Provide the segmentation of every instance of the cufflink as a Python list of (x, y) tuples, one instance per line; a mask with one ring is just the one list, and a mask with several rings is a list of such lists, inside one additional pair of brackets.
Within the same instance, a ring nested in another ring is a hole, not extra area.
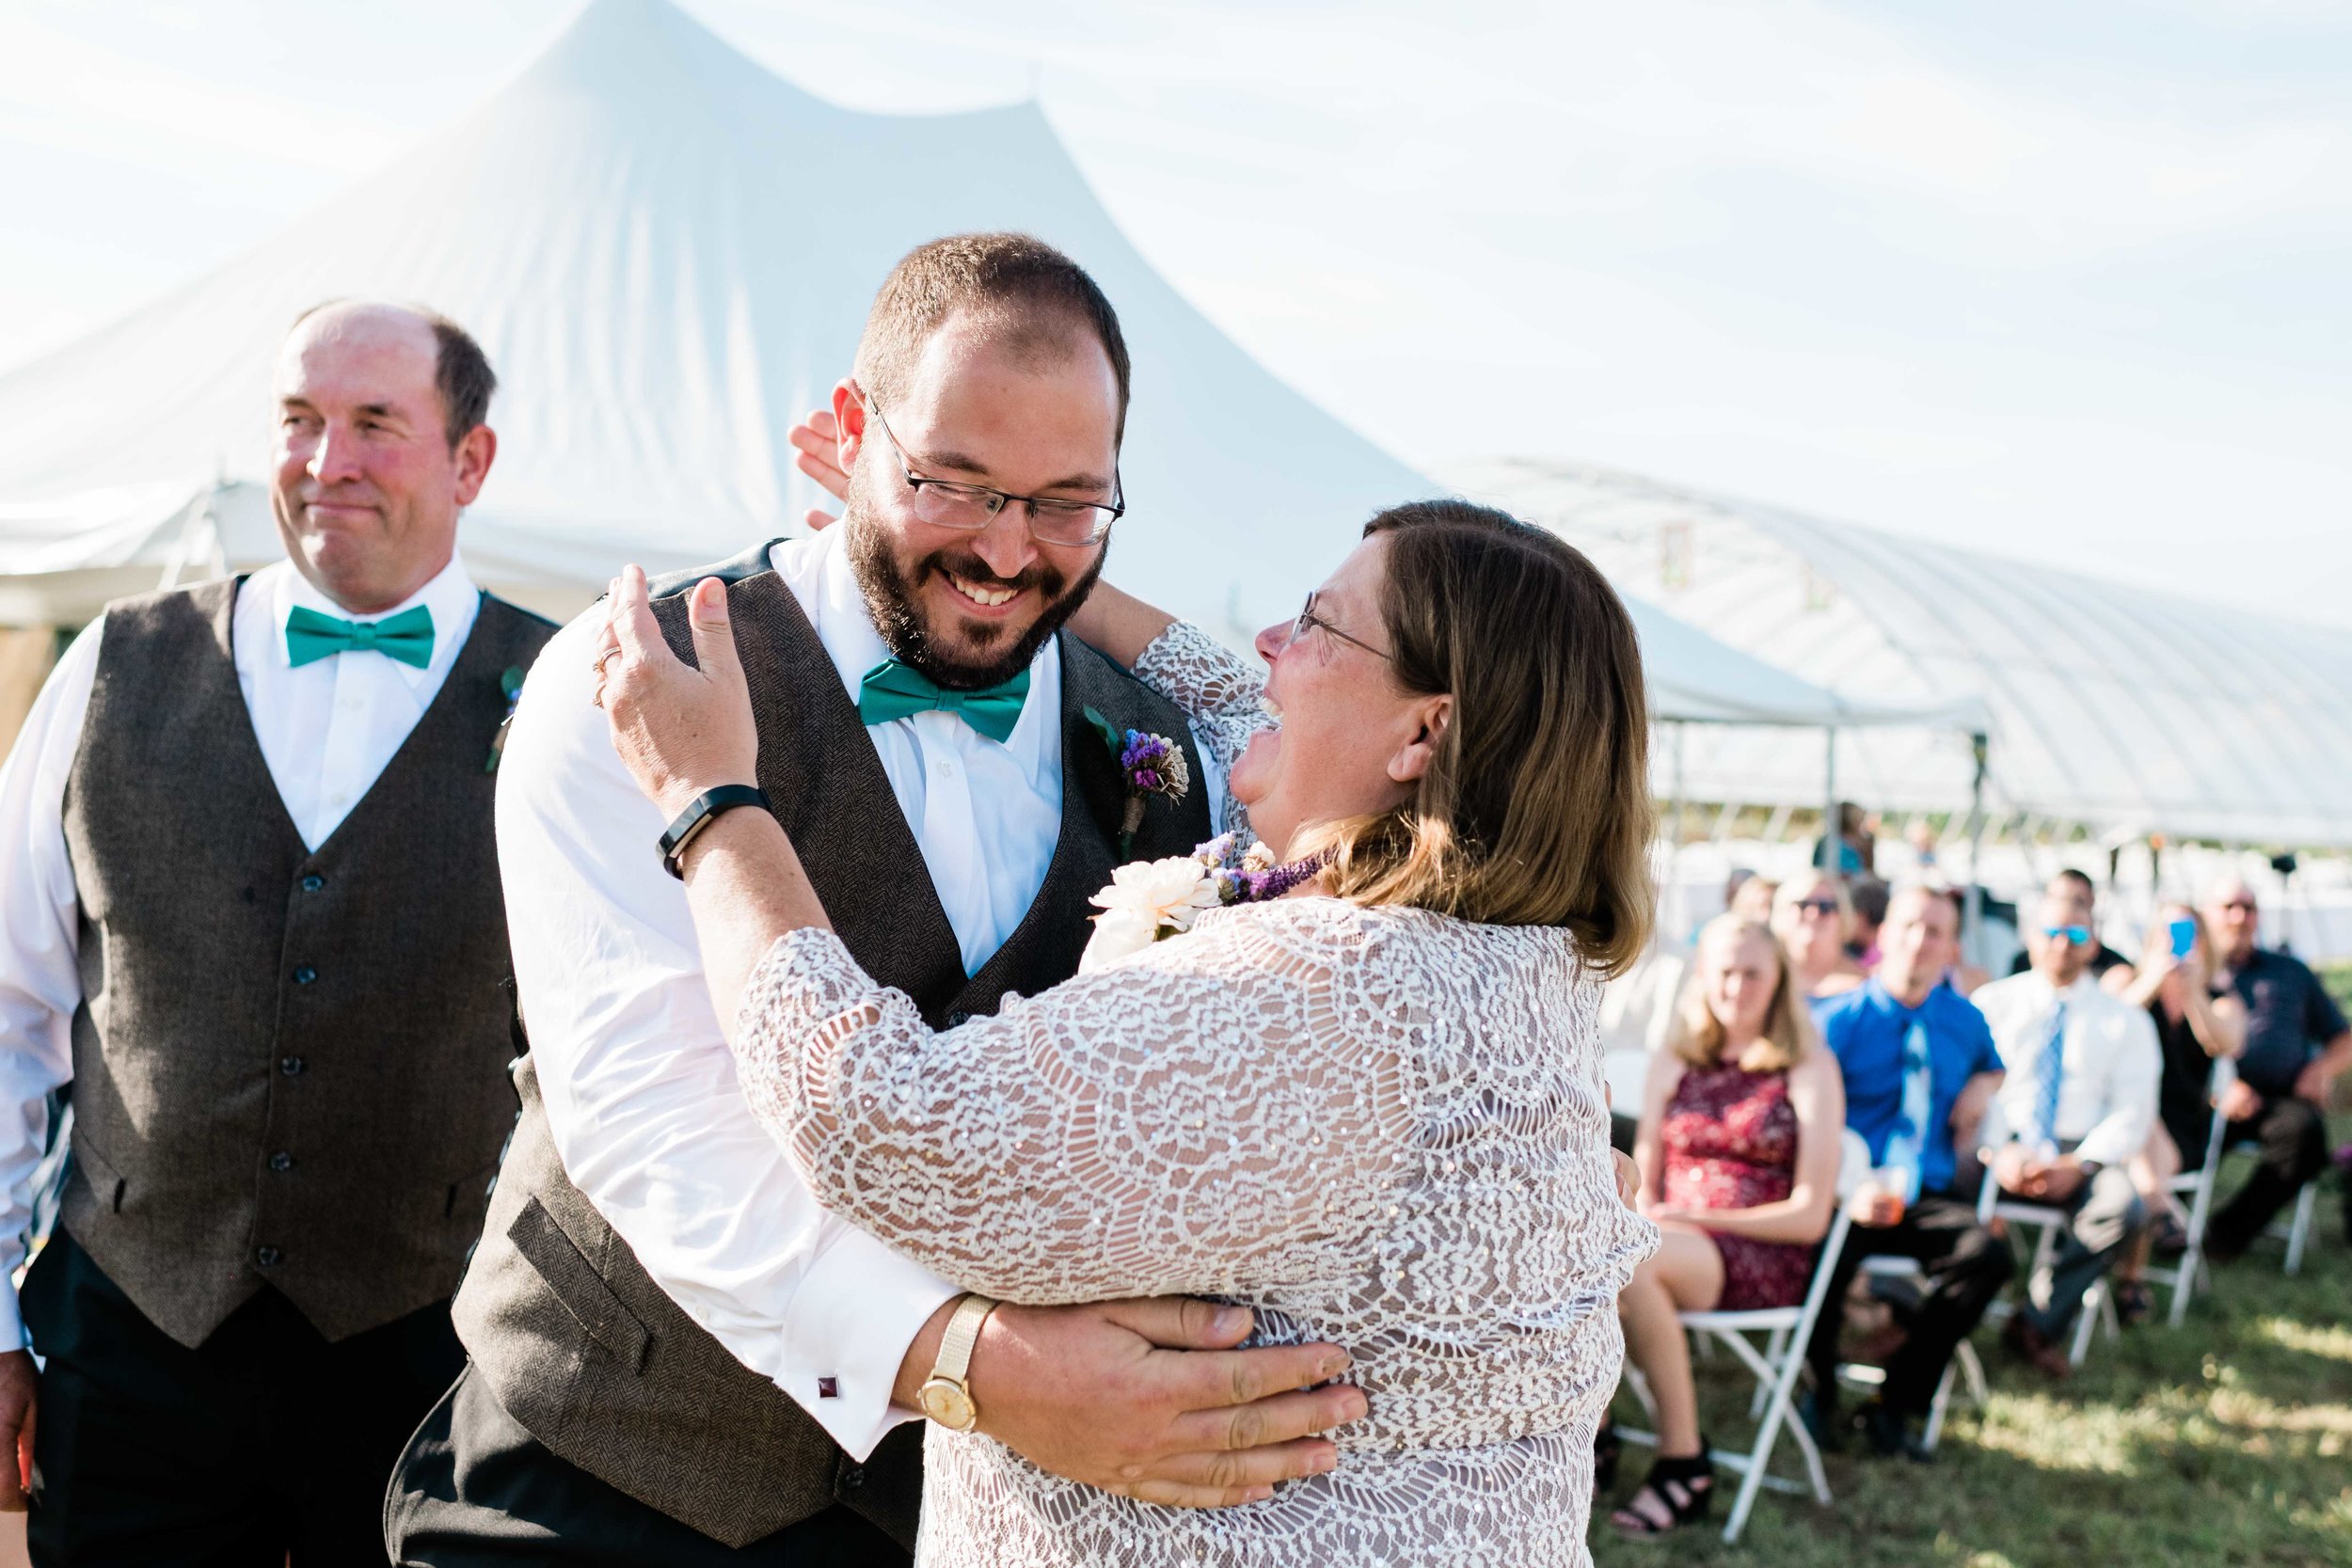
[(831, 1376), (823, 1376), (817, 1379), (818, 1398), (823, 1399), (836, 1399), (840, 1396), (837, 1378)]

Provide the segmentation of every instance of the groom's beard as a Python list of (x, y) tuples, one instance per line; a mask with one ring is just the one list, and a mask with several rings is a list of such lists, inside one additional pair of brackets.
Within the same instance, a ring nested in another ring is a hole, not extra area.
[[(892, 656), (947, 689), (974, 689), (998, 685), (1026, 668), (1044, 642), (1068, 621), (1099, 578), (1107, 550), (1100, 550), (1074, 582), (1041, 558), (1014, 578), (1000, 578), (968, 548), (935, 550), (903, 570), (893, 554), (890, 531), (866, 515), (854, 492), (844, 508), (849, 560), (877, 629)], [(915, 592), (933, 575), (950, 574), (981, 586), (1034, 592), (1042, 607), (1035, 621), (1016, 633), (1009, 624), (965, 623), (949, 635), (961, 648), (933, 633)]]

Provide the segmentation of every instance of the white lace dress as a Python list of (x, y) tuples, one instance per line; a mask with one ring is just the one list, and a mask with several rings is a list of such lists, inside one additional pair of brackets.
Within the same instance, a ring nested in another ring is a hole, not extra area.
[[(961, 1285), (1018, 1303), (1053, 1304), (1165, 1293), (1206, 1294), (1256, 1307), (1265, 1341), (1328, 1339), (1348, 1349), (1371, 1414), (1335, 1433), (1340, 1465), (1241, 1509), (1190, 1512), (1138, 1503), (1050, 1476), (987, 1436), (930, 1429), (919, 1561), (930, 1568), (1377, 1564), (1584, 1565), (1593, 1430), (1619, 1376), (1622, 1346), (1613, 1300), (1657, 1235), (1616, 1198), (1596, 1017), (1598, 989), (1561, 930), (1476, 925), (1422, 911), (1299, 897), (1205, 913), (1192, 932), (955, 1028), (931, 1031), (906, 996), (870, 980), (830, 932), (804, 928), (781, 938), (752, 977), (738, 1048), (746, 1093), (824, 1205)], [(1183, 626), (1154, 642), (1136, 673), (1193, 715), (1226, 767), (1262, 718), (1255, 671)]]

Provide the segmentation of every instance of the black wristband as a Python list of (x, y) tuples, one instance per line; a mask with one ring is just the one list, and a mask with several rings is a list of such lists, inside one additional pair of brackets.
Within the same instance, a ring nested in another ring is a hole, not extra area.
[(769, 799), (756, 785), (728, 784), (712, 788), (698, 796), (670, 825), (658, 842), (663, 866), (674, 878), (684, 879), (678, 856), (719, 815), (739, 806), (756, 806), (764, 810), (771, 810)]

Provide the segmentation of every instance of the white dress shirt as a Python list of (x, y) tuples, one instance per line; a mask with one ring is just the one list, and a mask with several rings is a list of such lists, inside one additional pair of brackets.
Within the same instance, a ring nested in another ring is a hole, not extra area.
[[(655, 845), (666, 823), (628, 779), (593, 699), (593, 653), (607, 614), (600, 605), (558, 632), (532, 671), (509, 736), (498, 788), (498, 835), (517, 986), (551, 1132), (567, 1175), (628, 1244), (651, 1277), (729, 1352), (798, 1400), (843, 1449), (862, 1459), (908, 1412), (893, 1410), (889, 1396), (908, 1344), (956, 1288), (818, 1208), (747, 1105), (708, 994), (683, 884), (662, 872)], [(970, 972), (975, 974), (1012, 932), (1041, 887), (1059, 832), (1062, 783), (1058, 646), (1050, 639), (1035, 657), (1024, 711), (1004, 744), (990, 741), (951, 713), (927, 712), (867, 728)], [(771, 562), (805, 611), (847, 693), (886, 655), (835, 529), (774, 546)]]
[[(2081, 1160), (2114, 1165), (2138, 1155), (2156, 1118), (2162, 1059), (2153, 1023), (2145, 1011), (2107, 993), (2088, 972), (2064, 990), (2066, 1020), (2055, 1138), (2076, 1145), (2073, 1152)], [(2010, 1137), (2023, 1140), (2033, 1132), (2040, 1097), (2039, 1062), (2051, 1038), (2059, 992), (2042, 974), (2030, 971), (1982, 986), (1970, 999), (1985, 1016), (2007, 1070), (1997, 1100)]]
[[(231, 626), (231, 653), (255, 736), (289, 817), (310, 849), (325, 842), (375, 781), (432, 702), (474, 626), (481, 596), (456, 556), (417, 594), (380, 615), (350, 616), (282, 561), (255, 573), (238, 592)], [(71, 1021), (83, 997), (78, 967), (78, 899), (63, 830), (63, 800), (94, 685), (103, 626), (103, 616), (76, 637), (42, 688), (0, 773), (0, 1277), (11, 1274), (24, 1257), (30, 1181), (48, 1138), (47, 1096), (71, 1077)], [(421, 670), (373, 651), (334, 655), (295, 669), (289, 660), (284, 626), (297, 605), (347, 620), (374, 621), (420, 605), (433, 616), (434, 644), (428, 664)], [(14, 1290), (0, 1282), (0, 1352), (25, 1343)]]

